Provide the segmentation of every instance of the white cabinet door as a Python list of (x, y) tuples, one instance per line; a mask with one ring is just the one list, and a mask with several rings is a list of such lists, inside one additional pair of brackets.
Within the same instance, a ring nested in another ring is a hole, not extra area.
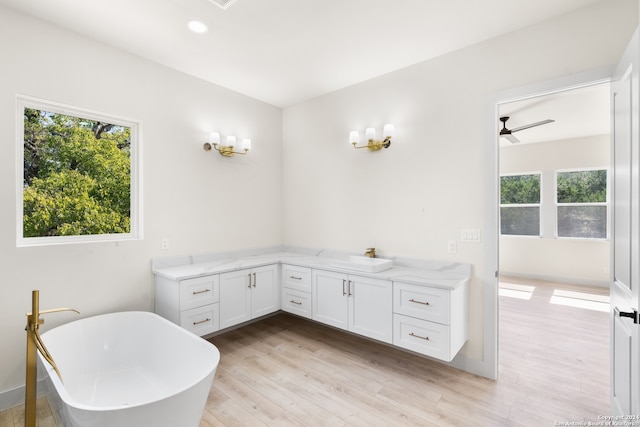
[(613, 415), (625, 415), (638, 414), (640, 410), (640, 327), (638, 318), (640, 278), (640, 222), (640, 160), (639, 153), (640, 141), (639, 120), (640, 88), (638, 88), (640, 60), (640, 43), (637, 30), (613, 76), (612, 86), (614, 182), (613, 282), (611, 288), (611, 383), (610, 410)]
[(225, 328), (277, 311), (280, 307), (280, 293), (278, 275), (278, 265), (267, 266), (220, 274), (220, 328)]
[(348, 275), (349, 330), (355, 333), (388, 343), (392, 343), (393, 331), (393, 289), (391, 281)]
[(312, 319), (333, 326), (388, 343), (392, 343), (393, 323), (393, 290), (391, 281), (382, 280), (321, 270), (313, 270), (312, 277)]
[(220, 274), (220, 328), (223, 329), (251, 319), (251, 287), (253, 280), (250, 270), (242, 270)]
[(277, 271), (278, 265), (272, 265), (253, 269), (251, 271), (252, 286), (251, 291), (251, 317), (256, 318), (277, 311), (280, 307), (279, 301), (280, 289)]
[(313, 320), (346, 330), (348, 329), (348, 276), (344, 274), (320, 270), (313, 270), (312, 275), (312, 318)]

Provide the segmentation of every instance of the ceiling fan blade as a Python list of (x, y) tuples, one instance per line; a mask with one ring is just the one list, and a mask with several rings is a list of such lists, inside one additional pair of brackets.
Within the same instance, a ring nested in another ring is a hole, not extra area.
[(541, 121), (522, 126), (515, 128), (514, 128), (510, 130), (512, 133), (515, 132), (534, 127), (554, 122), (556, 121), (551, 119), (548, 119)]
[(510, 133), (501, 133), (500, 136), (506, 138), (509, 142), (514, 143), (519, 143), (520, 141), (519, 139), (514, 136)]

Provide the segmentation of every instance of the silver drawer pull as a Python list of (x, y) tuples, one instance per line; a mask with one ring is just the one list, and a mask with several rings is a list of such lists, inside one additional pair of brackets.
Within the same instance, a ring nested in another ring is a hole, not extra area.
[(411, 302), (424, 305), (430, 305), (430, 303), (428, 301), (426, 302), (416, 300), (412, 298), (412, 299), (408, 300)]
[(302, 305), (302, 302), (298, 302), (293, 300), (290, 300), (290, 304), (291, 303), (299, 305)]
[(211, 292), (211, 290), (209, 289), (206, 289), (198, 291), (193, 291), (192, 294), (195, 295), (201, 294), (204, 293)]
[(302, 277), (290, 276), (290, 279), (298, 280), (302, 280)]
[(428, 341), (430, 340), (428, 336), (426, 337), (422, 337), (424, 336), (417, 335), (412, 332), (412, 333), (408, 334), (411, 336), (422, 339)]
[(195, 322), (193, 322), (194, 327), (195, 326), (201, 324), (206, 323), (212, 320), (209, 318), (207, 318), (207, 319)]

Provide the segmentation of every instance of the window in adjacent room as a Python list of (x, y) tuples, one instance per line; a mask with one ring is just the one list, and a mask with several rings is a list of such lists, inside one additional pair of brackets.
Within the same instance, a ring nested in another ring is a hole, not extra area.
[(135, 239), (140, 237), (139, 216), (139, 148), (138, 124), (134, 122), (26, 97), (18, 97), (18, 165), (17, 240), (18, 246), (94, 241)]
[(607, 169), (598, 169), (596, 170), (583, 170), (560, 172), (556, 173), (557, 203), (557, 236), (561, 237), (603, 239), (607, 238)]
[(500, 210), (501, 235), (540, 236), (540, 221), (541, 179), (540, 172), (530, 174), (506, 175), (500, 177), (500, 191), (501, 197)]

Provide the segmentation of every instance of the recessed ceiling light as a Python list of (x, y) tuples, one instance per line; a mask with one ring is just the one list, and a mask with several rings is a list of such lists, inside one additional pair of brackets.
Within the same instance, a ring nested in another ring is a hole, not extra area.
[(206, 33), (208, 30), (207, 26), (203, 23), (199, 21), (193, 20), (187, 23), (188, 28), (192, 31), (196, 33), (201, 34)]

